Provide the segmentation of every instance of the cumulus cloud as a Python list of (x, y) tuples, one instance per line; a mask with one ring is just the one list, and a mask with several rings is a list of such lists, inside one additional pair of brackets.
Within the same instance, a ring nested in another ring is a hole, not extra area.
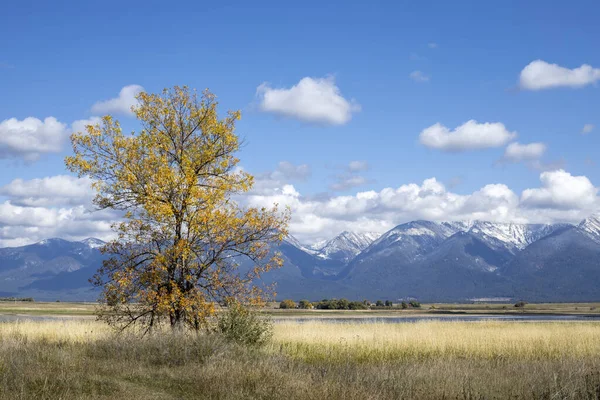
[(594, 83), (600, 80), (600, 69), (584, 64), (579, 67), (571, 69), (554, 64), (551, 64), (542, 60), (535, 60), (526, 66), (520, 73), (520, 88), (528, 90), (540, 90), (561, 87), (580, 88)]
[(409, 74), (410, 79), (411, 79), (416, 82), (421, 83), (428, 82), (430, 79), (430, 77), (421, 71), (419, 70), (415, 70)]
[(19, 246), (34, 243), (44, 239), (58, 237), (70, 240), (81, 240), (88, 237), (95, 237), (105, 240), (113, 238), (114, 234), (111, 228), (111, 224), (118, 219), (117, 215), (110, 211), (97, 211), (93, 212), (83, 206), (58, 208), (38, 207), (27, 207), (15, 205), (8, 201), (0, 203), (0, 247)]
[(541, 158), (546, 151), (547, 147), (544, 143), (538, 142), (531, 143), (527, 144), (521, 144), (517, 142), (509, 144), (506, 148), (504, 153), (503, 160), (509, 162), (516, 162), (537, 160)]
[(582, 134), (586, 134), (591, 133), (594, 129), (594, 125), (592, 124), (585, 124), (581, 132)]
[(437, 123), (423, 130), (420, 134), (420, 142), (427, 147), (437, 149), (444, 151), (453, 152), (499, 147), (503, 146), (517, 136), (516, 132), (509, 132), (504, 125), (498, 122), (492, 123), (479, 123), (474, 120), (470, 120), (462, 125), (452, 130), (439, 123)]
[(16, 205), (37, 207), (91, 204), (94, 193), (91, 187), (91, 180), (87, 178), (79, 178), (67, 175), (59, 175), (55, 176), (28, 180), (16, 179), (4, 186), (0, 187), (0, 195), (11, 198), (11, 203)]
[(29, 117), (22, 120), (14, 118), (4, 120), (0, 122), (0, 158), (20, 158), (30, 161), (35, 161), (43, 154), (60, 152), (69, 132), (66, 125), (60, 122), (55, 117), (48, 117), (43, 120), (33, 117)]
[(260, 100), (260, 109), (263, 111), (311, 123), (330, 125), (343, 125), (350, 121), (353, 113), (360, 111), (360, 105), (343, 97), (333, 77), (321, 78), (306, 77), (290, 88), (271, 88), (268, 83), (261, 84), (257, 89), (257, 95)]
[(105, 240), (115, 236), (110, 226), (122, 216), (119, 212), (108, 210), (97, 211), (91, 202), (94, 195), (90, 179), (63, 175), (48, 177), (29, 180), (16, 179), (0, 188), (0, 193), (5, 199), (0, 205), (0, 247), (25, 245), (49, 238), (58, 237), (70, 240), (79, 240), (89, 237), (95, 237)]
[(574, 176), (563, 170), (550, 171), (544, 172), (539, 176), (543, 187), (532, 189), (527, 189), (522, 193), (521, 200), (523, 206), (533, 208), (559, 209), (563, 210), (576, 209), (585, 209), (592, 210), (598, 206), (598, 190), (586, 176)]
[[(290, 206), (292, 213), (290, 232), (301, 240), (307, 242), (332, 237), (341, 230), (384, 232), (398, 224), (419, 219), (442, 221), (479, 219), (500, 222), (517, 222), (546, 223), (560, 221), (577, 222), (591, 213), (600, 210), (598, 191), (586, 176), (574, 176), (563, 170), (540, 173), (540, 186), (525, 190), (519, 195), (506, 185), (498, 183), (489, 184), (471, 193), (457, 194), (433, 177), (420, 183), (410, 183), (378, 190), (362, 191), (349, 195), (304, 196), (292, 184), (284, 182), (285, 166), (265, 177), (270, 184), (268, 189), (256, 190), (235, 199), (243, 205), (269, 207), (277, 202), (281, 207)], [(92, 236), (107, 239), (113, 238), (111, 224), (120, 218), (119, 214), (110, 210), (96, 211), (88, 205), (91, 197), (87, 189), (90, 182), (67, 176), (57, 176), (27, 181), (16, 180), (1, 188), (1, 195), (7, 199), (0, 204), (0, 246), (17, 246), (53, 237), (77, 240)]]
[(455, 194), (435, 178), (428, 179), (419, 184), (411, 183), (394, 188), (389, 187), (378, 191), (363, 191), (356, 194), (315, 198), (301, 195), (295, 187), (288, 185), (273, 190), (268, 195), (251, 193), (243, 199), (245, 204), (255, 206), (269, 206), (276, 202), (281, 206), (288, 206), (292, 209), (291, 233), (300, 240), (309, 242), (334, 236), (339, 230), (368, 231), (385, 231), (401, 223), (419, 219), (442, 221), (477, 219), (499, 222), (548, 223), (559, 221), (577, 222), (600, 208), (600, 201), (597, 191), (586, 177), (575, 177), (564, 171), (545, 172), (540, 175), (541, 185), (537, 188), (526, 189), (519, 195), (504, 184), (489, 184), (469, 194)]
[(112, 114), (133, 115), (132, 108), (133, 106), (137, 105), (137, 101), (136, 96), (145, 89), (141, 86), (136, 84), (123, 87), (120, 91), (118, 97), (103, 101), (99, 101), (92, 106), (91, 111), (96, 114)]

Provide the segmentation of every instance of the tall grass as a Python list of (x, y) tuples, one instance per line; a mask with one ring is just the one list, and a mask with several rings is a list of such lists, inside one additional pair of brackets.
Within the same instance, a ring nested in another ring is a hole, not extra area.
[(141, 339), (134, 335), (117, 335), (100, 323), (86, 321), (0, 323), (0, 399), (282, 399), (541, 399), (600, 399), (600, 323), (427, 322), (408, 324), (331, 324), (315, 322), (275, 324), (273, 340), (263, 348), (239, 346), (216, 335), (174, 334), (155, 334)]
[(558, 360), (565, 358), (582, 359), (600, 357), (600, 324), (584, 322), (549, 322), (535, 323), (487, 321), (477, 322), (451, 322), (427, 321), (423, 322), (394, 324), (384, 323), (353, 323), (349, 324), (320, 322), (291, 323), (287, 322), (278, 323), (275, 330), (275, 340), (278, 348), (287, 354), (308, 361), (323, 360), (345, 362), (349, 360), (356, 362), (394, 361), (436, 359), (472, 359), (495, 360), (509, 359), (517, 361)]

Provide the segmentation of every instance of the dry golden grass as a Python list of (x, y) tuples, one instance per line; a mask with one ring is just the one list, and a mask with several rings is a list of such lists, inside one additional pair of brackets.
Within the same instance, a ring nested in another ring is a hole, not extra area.
[(349, 358), (355, 361), (368, 362), (379, 360), (390, 361), (412, 359), (443, 358), (464, 358), (530, 360), (546, 360), (559, 359), (567, 357), (578, 358), (600, 357), (600, 323), (588, 322), (506, 322), (492, 321), (470, 322), (450, 322), (434, 321), (392, 324), (384, 323), (334, 323), (320, 322), (282, 322), (276, 324), (274, 340), (278, 347), (288, 354), (305, 360), (322, 359), (345, 361)]
[(283, 322), (275, 324), (273, 341), (262, 349), (245, 348), (229, 343), (214, 335), (186, 335), (165, 333), (141, 339), (130, 335), (116, 335), (103, 324), (88, 320), (0, 323), (0, 399), (179, 399), (183, 398), (214, 399), (511, 399), (600, 399), (600, 323), (428, 322), (401, 324), (334, 324), (322, 322)]

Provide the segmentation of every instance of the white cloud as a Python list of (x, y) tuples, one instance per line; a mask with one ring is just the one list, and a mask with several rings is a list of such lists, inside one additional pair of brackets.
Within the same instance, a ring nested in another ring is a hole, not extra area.
[(582, 134), (586, 134), (591, 133), (594, 129), (595, 126), (592, 124), (585, 124), (581, 132)]
[(84, 133), (88, 130), (86, 130), (86, 126), (91, 125), (97, 125), (101, 124), (101, 120), (102, 121), (100, 117), (93, 116), (88, 119), (77, 120), (75, 121), (71, 124), (71, 128), (72, 132), (79, 132)]
[(70, 240), (81, 240), (87, 237), (95, 237), (106, 240), (115, 237), (111, 228), (111, 224), (118, 219), (117, 215), (109, 210), (93, 212), (83, 206), (55, 208), (45, 207), (27, 207), (15, 205), (8, 201), (0, 203), (0, 246), (18, 246), (37, 242), (44, 239), (58, 237)]
[(584, 64), (577, 68), (570, 69), (555, 64), (551, 64), (541, 60), (535, 60), (526, 66), (520, 73), (520, 87), (527, 90), (540, 90), (559, 87), (563, 87), (580, 88), (594, 83), (600, 80), (600, 69)]
[(524, 207), (567, 210), (574, 209), (594, 210), (598, 205), (598, 191), (586, 176), (574, 176), (563, 170), (543, 172), (540, 176), (542, 187), (534, 189), (527, 189), (522, 193), (521, 200)]
[(367, 161), (361, 160), (354, 160), (356, 161), (352, 161), (348, 164), (347, 169), (350, 172), (356, 172), (365, 171), (369, 169), (369, 166)]
[(20, 120), (13, 118), (0, 122), (0, 158), (22, 158), (28, 161), (33, 161), (38, 159), (42, 154), (51, 153), (55, 153), (61, 151), (63, 145), (69, 133), (65, 124), (61, 123), (55, 117), (48, 117), (43, 120), (31, 117)]
[[(404, 222), (420, 219), (439, 221), (477, 219), (501, 222), (519, 222), (546, 223), (560, 221), (575, 222), (600, 209), (598, 191), (586, 176), (574, 176), (563, 170), (541, 173), (541, 186), (524, 190), (520, 196), (504, 184), (493, 183), (471, 193), (459, 194), (453, 192), (435, 178), (426, 179), (421, 184), (413, 183), (403, 184), (396, 188), (388, 187), (378, 191), (370, 190), (348, 195), (307, 197), (303, 195), (291, 184), (280, 181), (270, 180), (271, 186), (235, 198), (243, 205), (271, 207), (276, 202), (282, 207), (289, 206), (292, 212), (290, 232), (304, 242), (331, 237), (343, 230), (382, 232)], [(119, 214), (110, 210), (94, 211), (88, 204), (92, 194), (86, 190), (90, 182), (66, 176), (57, 176), (27, 181), (15, 180), (1, 189), (7, 200), (0, 204), (0, 246), (21, 245), (52, 237), (79, 240), (91, 236), (106, 239), (112, 238), (111, 223), (119, 220)]]
[(79, 240), (89, 237), (95, 237), (106, 240), (114, 237), (114, 233), (111, 229), (111, 224), (119, 220), (121, 214), (115, 211), (107, 210), (97, 211), (91, 202), (94, 195), (90, 180), (86, 178), (80, 178), (64, 175), (29, 180), (15, 179), (10, 183), (0, 188), (0, 195), (7, 199), (0, 204), (0, 247), (25, 245), (49, 238), (58, 237), (70, 240)]
[(420, 134), (420, 142), (427, 147), (452, 152), (490, 148), (503, 146), (518, 135), (514, 132), (508, 131), (503, 124), (498, 122), (492, 123), (479, 123), (474, 120), (470, 120), (452, 131), (440, 123), (437, 123), (423, 130)]
[(98, 114), (114, 114), (133, 115), (131, 108), (137, 104), (136, 96), (145, 89), (139, 85), (129, 85), (122, 88), (119, 93), (118, 97), (104, 101), (100, 101), (94, 104), (91, 109), (92, 112)]
[(409, 74), (409, 77), (414, 81), (420, 83), (428, 82), (430, 79), (430, 77), (419, 70), (415, 70)]
[(67, 175), (54, 176), (29, 180), (16, 179), (4, 186), (0, 188), (0, 195), (10, 197), (12, 204), (36, 207), (74, 205), (90, 205), (94, 194), (91, 187), (91, 180), (87, 178), (78, 178)]
[(345, 99), (336, 85), (333, 77), (321, 78), (306, 77), (290, 88), (272, 88), (266, 83), (261, 84), (257, 89), (257, 94), (260, 100), (260, 107), (262, 111), (297, 119), (305, 122), (330, 125), (343, 125), (350, 121), (353, 113), (360, 111), (360, 105), (351, 100)]
[(531, 143), (527, 144), (521, 144), (517, 142), (509, 144), (505, 150), (503, 160), (511, 162), (516, 162), (537, 160), (542, 157), (548, 147), (544, 143), (538, 142)]
[(438, 44), (434, 42), (430, 42), (429, 44), (428, 42), (428, 47), (432, 49), (434, 49), (438, 47)]
[(489, 184), (471, 193), (463, 194), (454, 193), (435, 178), (428, 179), (419, 184), (412, 183), (393, 188), (389, 187), (378, 191), (363, 191), (355, 194), (314, 198), (303, 196), (291, 184), (275, 189), (267, 195), (251, 193), (242, 200), (245, 204), (256, 206), (269, 206), (276, 202), (281, 206), (288, 206), (292, 209), (291, 233), (300, 240), (308, 242), (331, 237), (341, 230), (366, 231), (385, 231), (401, 223), (419, 219), (442, 221), (479, 219), (498, 222), (539, 223), (550, 223), (560, 221), (578, 222), (593, 212), (600, 209), (600, 201), (597, 190), (586, 177), (574, 177), (563, 171), (544, 172), (540, 175), (541, 187), (524, 190), (520, 196), (504, 184)]

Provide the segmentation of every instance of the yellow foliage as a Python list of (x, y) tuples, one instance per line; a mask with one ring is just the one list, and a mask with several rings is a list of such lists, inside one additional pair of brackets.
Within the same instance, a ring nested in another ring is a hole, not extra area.
[[(229, 112), (225, 118), (218, 118), (216, 96), (205, 90), (200, 96), (186, 87), (175, 87), (158, 94), (139, 93), (138, 98), (139, 105), (133, 109), (142, 129), (128, 135), (123, 133), (119, 123), (110, 116), (102, 117), (102, 124), (86, 126), (86, 132), (74, 133), (71, 137), (74, 155), (66, 158), (67, 168), (81, 176), (88, 176), (94, 181), (95, 203), (98, 207), (125, 211), (125, 222), (115, 225), (119, 237), (105, 248), (112, 256), (98, 273), (95, 283), (104, 288), (102, 317), (111, 323), (127, 325), (141, 323), (150, 328), (166, 319), (174, 326), (184, 323), (197, 330), (214, 311), (214, 303), (223, 301), (224, 297), (233, 297), (242, 302), (256, 303), (265, 296), (250, 283), (264, 272), (282, 265), (280, 254), (269, 255), (269, 243), (282, 240), (287, 233), (289, 210), (242, 208), (231, 197), (250, 191), (254, 177), (236, 167), (239, 161), (235, 155), (239, 149), (239, 139), (235, 132), (235, 123), (241, 116), (239, 111)], [(242, 272), (238, 268), (243, 258), (251, 265)]]

